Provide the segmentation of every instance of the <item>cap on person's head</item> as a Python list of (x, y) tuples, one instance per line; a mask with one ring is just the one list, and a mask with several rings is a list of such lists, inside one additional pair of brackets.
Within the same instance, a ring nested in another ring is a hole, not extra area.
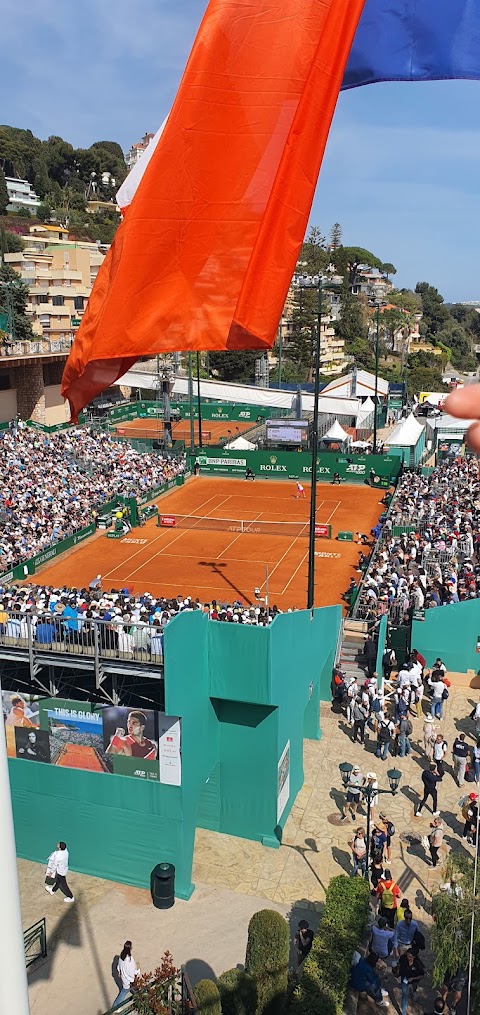
[(469, 800), (476, 800), (477, 798), (477, 794), (472, 792), (473, 793), (469, 794)]
[(369, 780), (376, 780), (377, 778), (377, 776), (375, 772), (368, 772), (366, 777), (368, 781)]
[(353, 768), (353, 773), (357, 773), (360, 772), (360, 767), (358, 765), (354, 765)]

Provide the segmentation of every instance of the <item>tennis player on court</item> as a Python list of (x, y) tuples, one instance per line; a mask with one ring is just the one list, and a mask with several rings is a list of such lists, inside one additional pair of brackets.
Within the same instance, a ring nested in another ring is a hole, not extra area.
[(305, 498), (305, 491), (303, 486), (298, 480), (296, 484), (297, 491), (295, 496), (295, 500), (301, 497)]

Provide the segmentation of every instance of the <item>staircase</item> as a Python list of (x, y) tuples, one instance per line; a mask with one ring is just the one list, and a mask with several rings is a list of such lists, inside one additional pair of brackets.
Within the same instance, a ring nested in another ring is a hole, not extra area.
[(368, 631), (368, 625), (365, 621), (360, 621), (347, 618), (344, 622), (342, 643), (340, 648), (339, 665), (343, 673), (348, 677), (353, 676), (357, 681), (359, 685), (363, 684), (366, 675), (364, 667), (365, 665), (365, 658), (363, 652), (363, 647)]

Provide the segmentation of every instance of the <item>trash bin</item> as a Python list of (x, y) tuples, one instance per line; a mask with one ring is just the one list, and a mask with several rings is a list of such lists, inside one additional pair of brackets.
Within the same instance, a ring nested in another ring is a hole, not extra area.
[(156, 865), (151, 874), (151, 890), (152, 900), (155, 908), (164, 909), (170, 908), (174, 905), (175, 899), (174, 889), (175, 887), (175, 866), (170, 863), (161, 863)]

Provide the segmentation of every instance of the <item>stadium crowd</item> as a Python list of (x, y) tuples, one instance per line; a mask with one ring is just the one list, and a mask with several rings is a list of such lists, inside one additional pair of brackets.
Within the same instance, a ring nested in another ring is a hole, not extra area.
[(134, 595), (126, 588), (116, 591), (102, 592), (100, 576), (91, 584), (97, 588), (81, 589), (57, 588), (34, 585), (0, 587), (0, 636), (15, 640), (26, 639), (30, 628), (37, 644), (49, 645), (59, 641), (86, 646), (94, 644), (94, 627), (97, 622), (101, 646), (132, 657), (145, 650), (152, 656), (163, 656), (163, 629), (174, 616), (183, 611), (201, 610), (215, 621), (261, 626), (269, 624), (280, 611), (275, 605), (268, 611), (265, 605), (247, 606), (238, 601), (230, 604), (213, 600), (209, 603), (202, 603), (198, 598), (178, 596), (174, 599), (156, 598), (148, 593)]
[[(397, 623), (411, 616), (414, 610), (432, 608), (480, 596), (480, 483), (479, 464), (475, 458), (443, 462), (427, 477), (409, 472), (402, 477), (392, 508), (383, 526), (381, 544), (362, 584), (359, 614), (367, 620), (374, 620), (383, 614), (395, 612)], [(414, 526), (413, 530), (393, 536), (393, 529)]]
[(116, 441), (108, 434), (95, 432), (84, 427), (65, 430), (57, 434), (46, 434), (24, 426), (0, 432), (0, 474), (2, 490), (0, 494), (0, 571), (6, 571), (51, 546), (89, 524), (100, 507), (119, 496), (138, 495), (185, 471), (185, 459), (170, 459), (157, 455), (140, 454), (128, 444)]

